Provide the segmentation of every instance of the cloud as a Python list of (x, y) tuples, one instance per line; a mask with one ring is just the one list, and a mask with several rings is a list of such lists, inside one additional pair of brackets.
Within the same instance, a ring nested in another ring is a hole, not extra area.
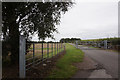
[(72, 38), (74, 34), (74, 37), (78, 37), (78, 36), (84, 39), (91, 38), (89, 37), (94, 38), (108, 37), (109, 34), (109, 37), (117, 36), (118, 30), (118, 7), (117, 3), (113, 2), (86, 2), (82, 3), (78, 2), (71, 10), (67, 12), (61, 20), (62, 21), (61, 24), (60, 32), (63, 37), (68, 37), (66, 36), (70, 37), (70, 34)]
[[(101, 38), (110, 37), (114, 37), (118, 36), (118, 0), (89, 0), (91, 1), (81, 0), (79, 1), (77, 0), (75, 5), (67, 12), (66, 13), (66, 14), (62, 16), (61, 21), (61, 23), (58, 27), (57, 25), (58, 29), (58, 30), (60, 34), (56, 34), (55, 32), (55, 37), (57, 41), (61, 39), (62, 38), (70, 37), (68, 38), (74, 37), (78, 37), (82, 39), (88, 39)], [(50, 38), (49, 40), (51, 40)]]

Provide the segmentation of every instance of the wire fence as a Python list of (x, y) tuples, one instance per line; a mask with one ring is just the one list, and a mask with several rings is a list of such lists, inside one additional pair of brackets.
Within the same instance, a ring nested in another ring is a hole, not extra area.
[(58, 42), (50, 43), (31, 43), (27, 42), (26, 45), (26, 46), (30, 46), (29, 47), (26, 51), (26, 56), (25, 54), (26, 62), (26, 70), (29, 70), (31, 65), (32, 66), (33, 66), (38, 64), (49, 58), (53, 58), (52, 57), (57, 55), (61, 52), (64, 51), (64, 47), (63, 43)]
[(20, 42), (19, 40), (20, 45), (19, 50), (19, 77), (21, 78), (25, 78), (26, 76), (26, 71), (30, 69), (32, 69), (30, 68), (41, 63), (48, 59), (52, 58), (52, 57), (56, 56), (64, 51), (65, 51), (65, 47), (63, 43), (58, 42), (48, 43), (36, 43), (26, 42), (26, 40), (24, 36), (20, 36)]

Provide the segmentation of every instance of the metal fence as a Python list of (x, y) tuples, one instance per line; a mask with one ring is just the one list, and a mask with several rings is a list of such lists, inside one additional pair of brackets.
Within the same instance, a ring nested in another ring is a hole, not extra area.
[(111, 44), (113, 43), (107, 40), (102, 40), (104, 41), (80, 41), (76, 44), (75, 42), (77, 48), (77, 44), (82, 45), (84, 45), (96, 47), (104, 49), (110, 49), (119, 50), (120, 49), (120, 45), (119, 44), (115, 45)]
[(31, 67), (39, 64), (50, 58), (52, 58), (52, 57), (57, 55), (65, 50), (65, 48), (64, 44), (59, 42), (49, 43), (36, 43), (26, 42), (25, 38), (24, 36), (20, 36), (20, 47), (19, 58), (20, 56), (19, 61), (19, 74), (20, 78), (25, 78), (26, 71), (30, 69)]
[(78, 43), (81, 45), (86, 45), (95, 47), (107, 49), (111, 49), (112, 47), (111, 48), (111, 43), (109, 41), (105, 40), (103, 41), (96, 42), (94, 41), (82, 41)]
[(29, 45), (31, 46), (27, 49), (25, 57), (26, 57), (26, 70), (29, 70), (31, 65), (32, 66), (33, 66), (38, 64), (49, 58), (50, 58), (56, 55), (64, 50), (63, 45), (63, 43), (55, 42), (53, 43), (26, 43), (26, 46), (30, 46)]

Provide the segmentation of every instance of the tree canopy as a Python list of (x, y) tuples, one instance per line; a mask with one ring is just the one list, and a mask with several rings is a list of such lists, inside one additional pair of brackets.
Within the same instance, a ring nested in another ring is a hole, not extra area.
[(59, 41), (62, 42), (69, 43), (70, 42), (74, 43), (74, 42), (78, 40), (78, 41), (82, 40), (79, 38), (63, 38)]
[[(24, 35), (28, 41), (29, 40), (30, 40), (32, 35), (36, 33), (37, 34), (38, 34), (39, 39), (43, 40), (47, 37), (49, 38), (53, 38), (53, 32), (57, 32), (57, 28), (54, 26), (60, 24), (60, 19), (62, 14), (64, 14), (67, 10), (68, 12), (69, 7), (70, 7), (74, 4), (71, 2), (3, 2), (2, 5), (2, 25), (3, 41), (7, 41), (7, 46), (6, 46), (3, 44), (2, 50), (4, 54), (2, 55), (8, 55), (9, 51), (11, 53), (10, 58), (11, 56), (11, 62), (13, 62), (18, 61), (19, 57), (19, 35)], [(9, 46), (9, 49), (6, 48)]]
[(56, 25), (60, 24), (60, 22), (61, 14), (66, 12), (67, 10), (68, 12), (68, 8), (72, 6), (73, 3), (71, 2), (44, 2), (46, 3), (40, 2), (18, 2), (20, 3), (16, 2), (3, 2), (2, 5), (2, 14), (3, 18), (2, 16), (3, 23), (2, 32), (3, 30), (4, 40), (7, 37), (11, 38), (10, 37), (9, 35), (13, 35), (11, 33), (10, 27), (11, 29), (11, 24), (15, 23), (16, 25), (14, 26), (20, 26), (18, 27), (19, 29), (19, 34), (23, 34), (24, 35), (28, 38), (30, 39), (30, 36), (34, 34), (35, 33), (37, 33), (39, 38), (39, 39), (43, 39), (43, 40), (47, 37), (52, 37), (53, 39), (53, 35), (52, 33), (58, 30), (57, 29), (55, 26)]

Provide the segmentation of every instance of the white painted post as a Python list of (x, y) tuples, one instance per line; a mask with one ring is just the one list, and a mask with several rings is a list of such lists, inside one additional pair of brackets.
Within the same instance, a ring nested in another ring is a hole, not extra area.
[(26, 41), (24, 36), (20, 36), (19, 43), (19, 77), (21, 78), (25, 78), (25, 60), (26, 46)]
[(104, 49), (107, 49), (107, 40), (104, 40)]

